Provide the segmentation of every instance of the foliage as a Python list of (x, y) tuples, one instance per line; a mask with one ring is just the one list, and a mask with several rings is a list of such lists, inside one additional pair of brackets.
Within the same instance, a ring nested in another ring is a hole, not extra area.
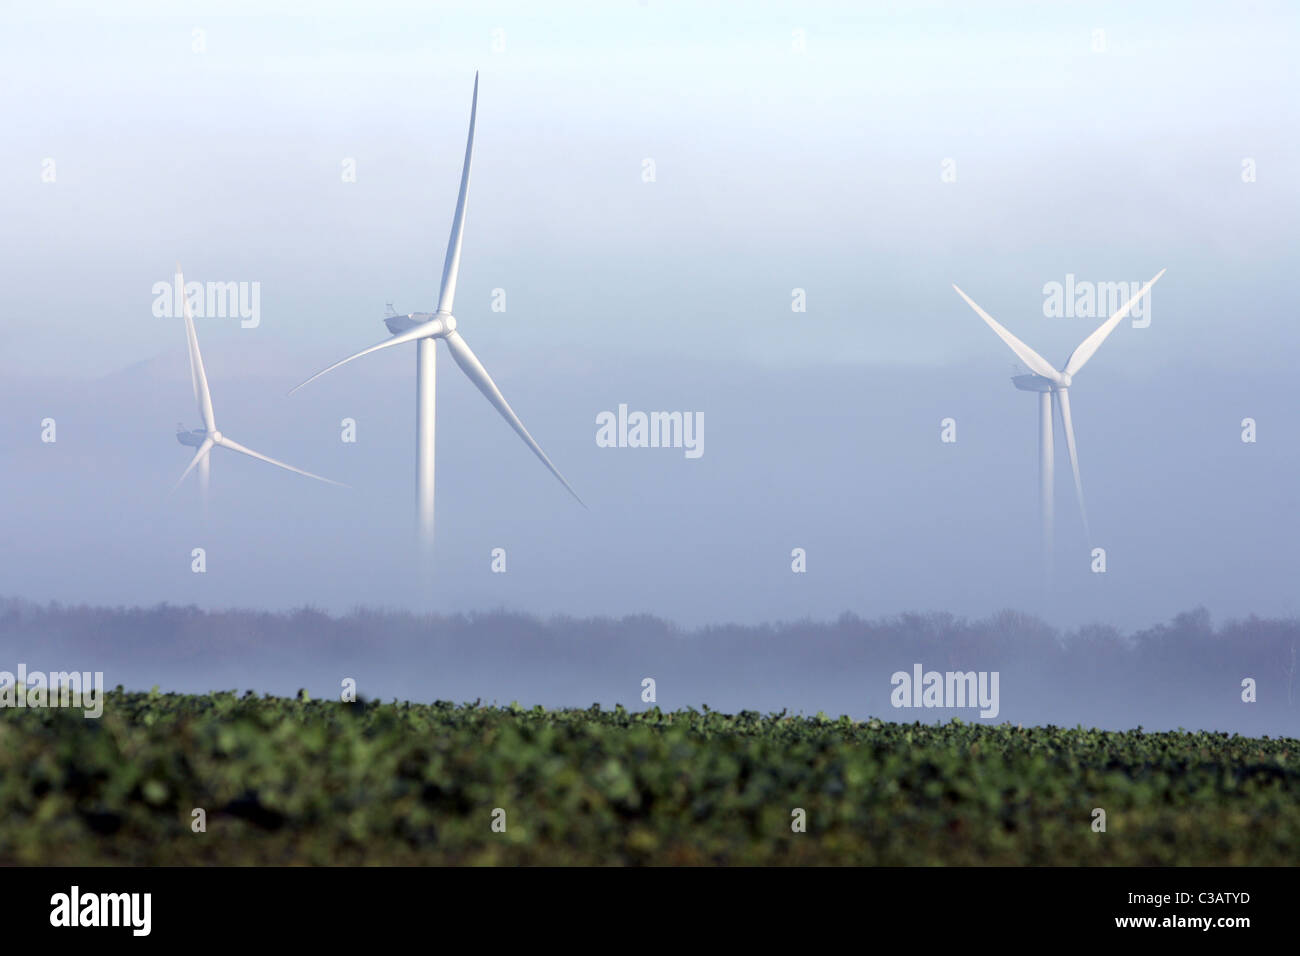
[[(582, 710), (328, 701), (214, 694), (201, 696), (122, 692), (108, 693), (102, 719), (84, 719), (78, 710), (6, 710), (0, 717), (0, 863), (118, 864), (1098, 864), (1291, 864), (1300, 843), (1300, 741), (1202, 733), (1124, 733), (961, 723), (931, 725), (743, 713)], [(1107, 833), (1092, 832), (1092, 809), (1106, 809)], [(793, 809), (806, 810), (807, 833), (791, 832)], [(192, 808), (205, 809), (207, 832), (191, 831)], [(506, 832), (491, 830), (493, 809), (506, 810)]]

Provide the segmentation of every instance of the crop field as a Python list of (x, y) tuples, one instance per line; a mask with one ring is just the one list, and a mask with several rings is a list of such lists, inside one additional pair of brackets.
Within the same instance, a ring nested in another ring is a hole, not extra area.
[[(1293, 864), (1300, 839), (1300, 741), (1203, 733), (1148, 733), (962, 724), (927, 725), (751, 713), (523, 709), (474, 705), (316, 701), (221, 693), (201, 696), (121, 692), (109, 692), (99, 720), (64, 710), (7, 710), (0, 721), (0, 863), (83, 864), (1194, 864)], [(1106, 832), (1094, 830), (1094, 809), (1105, 810)]]

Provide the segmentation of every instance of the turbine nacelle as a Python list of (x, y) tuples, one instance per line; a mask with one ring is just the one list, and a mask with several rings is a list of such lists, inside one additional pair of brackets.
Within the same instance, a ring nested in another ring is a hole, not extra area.
[(448, 313), (413, 313), (406, 314), (396, 314), (385, 317), (384, 322), (390, 333), (394, 335), (403, 335), (435, 321), (443, 323), (444, 327), (443, 331), (429, 330), (427, 334), (435, 337), (456, 329), (456, 320)]
[(192, 429), (188, 429), (182, 424), (178, 423), (176, 436), (178, 441), (183, 445), (196, 448), (202, 445), (207, 436), (206, 430), (202, 428)]
[(1062, 370), (1054, 373), (1054, 377), (1033, 373), (1026, 373), (1012, 376), (1012, 381), (1017, 389), (1035, 392), (1051, 392), (1061, 389), (1069, 388), (1072, 384), (1072, 375)]
[(1017, 389), (1034, 392), (1051, 392), (1056, 386), (1052, 380), (1038, 374), (1020, 374), (1012, 377), (1011, 381)]
[(390, 333), (396, 335), (407, 331), (429, 321), (435, 317), (435, 313), (429, 312), (413, 312), (405, 314), (392, 313), (385, 316), (383, 320)]

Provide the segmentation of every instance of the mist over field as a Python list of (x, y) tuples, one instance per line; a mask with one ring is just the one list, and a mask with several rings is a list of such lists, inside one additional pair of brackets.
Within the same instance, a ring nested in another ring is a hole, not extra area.
[[(336, 617), (305, 609), (283, 614), (247, 611), (204, 612), (192, 607), (115, 608), (43, 606), (8, 599), (0, 605), (0, 669), (57, 670), (103, 670), (105, 686), (185, 692), (231, 690), (290, 695), (304, 688), (315, 698), (339, 700), (350, 678), (359, 698), (566, 707), (684, 708), (878, 717), (882, 720), (1073, 726), (1118, 730), (1208, 730), (1277, 737), (1300, 735), (1300, 687), (1296, 686), (1300, 620), (1246, 619), (1215, 624), (1202, 608), (1132, 633), (1099, 626), (1064, 632), (1012, 611), (972, 620), (944, 614), (912, 614), (870, 621), (847, 613), (834, 621), (681, 629), (655, 617), (541, 619), (516, 614), (424, 615), (369, 610)], [(914, 706), (908, 695), (896, 696), (897, 673), (911, 674), (919, 663), (924, 671), (997, 674), (991, 714), (970, 706)]]

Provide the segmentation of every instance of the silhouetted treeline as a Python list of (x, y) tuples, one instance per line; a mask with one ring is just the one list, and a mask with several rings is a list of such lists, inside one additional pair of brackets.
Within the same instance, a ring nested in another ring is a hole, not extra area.
[[(201, 610), (195, 607), (116, 608), (36, 604), (0, 599), (0, 670), (102, 670), (107, 686), (193, 691), (232, 689), (289, 694), (304, 686), (316, 697), (336, 697), (347, 677), (356, 681), (359, 695), (374, 699), (518, 701), (523, 704), (646, 707), (650, 679), (658, 706), (838, 714), (902, 721), (979, 720), (977, 710), (896, 708), (891, 705), (891, 675), (920, 663), (925, 671), (999, 672), (998, 722), (1098, 726), (1227, 730), (1255, 734), (1300, 736), (1299, 620), (1239, 619), (1215, 627), (1204, 609), (1180, 614), (1170, 622), (1129, 634), (1099, 625), (1062, 633), (1036, 618), (1009, 611), (974, 621), (936, 612), (869, 620), (846, 614), (831, 622), (800, 621), (758, 626), (715, 626), (686, 631), (654, 617), (542, 619), (506, 612), (445, 616), (361, 609), (337, 618), (309, 609), (283, 613)], [(1246, 679), (1255, 681), (1255, 703), (1243, 701)]]

